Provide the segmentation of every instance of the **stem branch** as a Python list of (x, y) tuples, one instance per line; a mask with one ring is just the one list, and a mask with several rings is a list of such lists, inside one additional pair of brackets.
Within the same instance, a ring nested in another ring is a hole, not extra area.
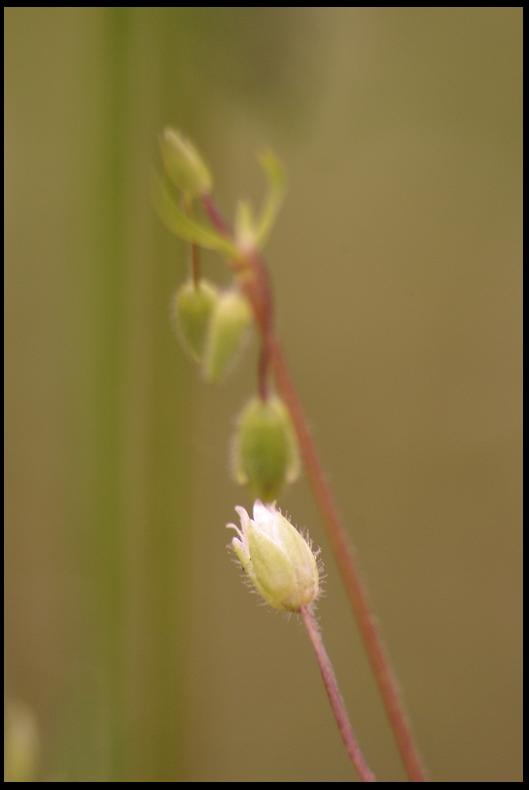
[[(375, 618), (370, 606), (366, 589), (361, 579), (355, 555), (349, 544), (347, 531), (341, 519), (331, 490), (328, 483), (298, 395), (290, 375), (280, 344), (273, 331), (272, 322), (272, 299), (268, 273), (264, 262), (257, 253), (246, 255), (244, 262), (238, 260), (235, 272), (244, 275), (240, 277), (241, 285), (252, 306), (267, 358), (274, 375), (277, 388), (288, 408), (297, 437), (309, 481), (317, 504), (326, 527), (333, 552), (356, 619), (398, 748), (404, 766), (411, 781), (426, 781), (426, 777), (401, 700), (396, 680)], [(202, 201), (204, 209), (214, 227), (226, 236), (230, 236), (230, 230), (217, 209), (210, 195), (205, 195)]]

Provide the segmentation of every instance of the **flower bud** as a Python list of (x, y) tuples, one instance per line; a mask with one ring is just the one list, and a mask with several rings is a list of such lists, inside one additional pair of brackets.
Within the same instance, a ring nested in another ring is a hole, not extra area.
[(205, 345), (210, 319), (219, 297), (216, 287), (202, 279), (198, 284), (189, 281), (179, 288), (173, 300), (172, 311), (177, 330), (184, 346), (188, 352), (196, 361), (201, 362), (203, 358)]
[(17, 702), (7, 702), (5, 707), (4, 728), (4, 781), (11, 782), (29, 782), (36, 781), (35, 777), (39, 753), (39, 737), (36, 720), (33, 711), (24, 704)]
[(238, 290), (229, 290), (220, 295), (211, 316), (206, 344), (204, 360), (204, 373), (206, 380), (212, 381), (217, 380), (222, 376), (234, 361), (242, 347), (252, 320), (251, 309), (245, 297)]
[(285, 483), (292, 482), (298, 477), (300, 464), (296, 438), (287, 409), (280, 398), (274, 396), (265, 401), (255, 397), (245, 406), (239, 419), (233, 447), (233, 469), (235, 478), (240, 484), (248, 483), (253, 495), (266, 502), (274, 501)]
[(180, 133), (170, 128), (166, 128), (163, 132), (160, 142), (162, 157), (167, 174), (175, 186), (182, 191), (188, 199), (201, 196), (211, 191), (212, 185), (212, 180), (209, 170), (193, 144)]
[(231, 546), (253, 586), (266, 602), (275, 608), (290, 611), (298, 611), (316, 600), (319, 590), (319, 573), (316, 558), (309, 544), (290, 522), (272, 505), (264, 505), (256, 500), (253, 510), (253, 520), (243, 507), (235, 507), (241, 522), (241, 527), (231, 524), (227, 526), (237, 531), (237, 537), (233, 538)]

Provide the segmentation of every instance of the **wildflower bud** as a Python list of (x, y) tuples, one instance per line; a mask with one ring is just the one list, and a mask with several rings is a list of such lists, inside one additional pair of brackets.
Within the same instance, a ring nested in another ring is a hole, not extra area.
[(218, 293), (216, 288), (202, 279), (198, 284), (188, 280), (177, 292), (173, 300), (172, 311), (177, 330), (187, 351), (196, 361), (201, 362), (203, 358), (206, 338), (211, 315), (218, 300)]
[(182, 191), (187, 198), (194, 198), (210, 192), (212, 187), (212, 180), (209, 170), (193, 144), (180, 133), (170, 128), (166, 128), (163, 132), (160, 143), (162, 157), (167, 174), (176, 187)]
[(308, 542), (286, 518), (272, 505), (264, 505), (256, 500), (253, 510), (253, 520), (243, 507), (235, 507), (241, 522), (241, 527), (231, 524), (227, 526), (237, 531), (237, 537), (233, 538), (231, 546), (253, 586), (266, 602), (275, 608), (291, 611), (298, 611), (316, 600), (319, 590), (319, 573), (316, 558)]
[(36, 721), (32, 710), (20, 702), (8, 702), (5, 708), (4, 731), (4, 781), (11, 782), (28, 782), (35, 781), (35, 777), (39, 752), (39, 739)]
[(266, 502), (275, 500), (284, 484), (295, 480), (299, 474), (299, 455), (296, 439), (287, 409), (281, 399), (275, 396), (265, 401), (255, 397), (245, 406), (239, 419), (233, 449), (233, 469), (235, 478), (240, 484), (248, 483), (254, 496)]
[(204, 374), (206, 379), (210, 381), (218, 380), (226, 371), (235, 360), (244, 343), (252, 318), (251, 309), (245, 297), (238, 290), (230, 290), (221, 294), (212, 313), (207, 337), (204, 361)]

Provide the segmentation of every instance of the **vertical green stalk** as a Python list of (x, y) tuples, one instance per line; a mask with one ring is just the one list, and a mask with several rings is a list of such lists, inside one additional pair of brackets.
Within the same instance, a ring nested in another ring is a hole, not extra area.
[(127, 692), (129, 733), (131, 738), (129, 773), (136, 778), (156, 780), (177, 780), (185, 778), (185, 684), (183, 675), (188, 642), (186, 635), (186, 597), (189, 520), (189, 459), (186, 453), (186, 437), (194, 428), (190, 417), (186, 363), (175, 351), (175, 341), (169, 318), (170, 299), (186, 272), (187, 250), (175, 248), (173, 241), (160, 227), (151, 205), (149, 181), (159, 130), (171, 113), (171, 101), (178, 101), (182, 112), (182, 102), (174, 80), (174, 53), (181, 51), (181, 31), (164, 9), (141, 8), (131, 11), (129, 62), (134, 86), (129, 116), (134, 145), (131, 167), (133, 184), (128, 227), (129, 326), (126, 341), (128, 365), (129, 403), (127, 421), (128, 472), (126, 489), (128, 513), (127, 540), (132, 549), (127, 566), (127, 645), (130, 649)]
[(100, 154), (101, 168), (98, 212), (100, 220), (100, 260), (94, 263), (99, 274), (97, 285), (97, 331), (96, 346), (98, 382), (94, 382), (97, 397), (95, 490), (97, 523), (92, 526), (97, 535), (97, 565), (101, 648), (102, 712), (105, 733), (103, 763), (107, 779), (123, 777), (125, 760), (123, 683), (124, 657), (123, 611), (124, 607), (123, 565), (123, 530), (121, 506), (121, 460), (122, 440), (120, 407), (122, 398), (123, 302), (123, 283), (126, 276), (125, 241), (127, 231), (125, 209), (127, 190), (127, 148), (128, 144), (127, 111), (130, 95), (130, 9), (108, 8), (103, 11), (103, 51)]
[[(186, 606), (188, 534), (191, 524), (189, 513), (189, 460), (186, 456), (186, 437), (193, 429), (193, 421), (189, 411), (190, 397), (185, 393), (190, 385), (185, 373), (186, 363), (174, 351), (175, 340), (169, 321), (169, 300), (185, 275), (188, 250), (175, 248), (174, 241), (160, 229), (147, 189), (144, 198), (150, 212), (153, 227), (152, 268), (152, 287), (149, 298), (149, 361), (150, 377), (147, 393), (149, 401), (149, 420), (146, 512), (148, 519), (143, 539), (144, 548), (146, 637), (144, 668), (148, 698), (144, 700), (144, 710), (151, 725), (146, 734), (144, 770), (152, 780), (181, 780), (186, 774), (185, 680), (183, 675), (188, 642), (186, 635)], [(178, 100), (181, 112), (186, 112), (175, 84), (175, 51), (181, 51), (183, 35), (170, 9), (144, 9), (141, 13), (142, 31), (148, 29), (156, 50), (159, 104), (157, 118), (153, 117), (148, 139), (151, 146), (156, 146), (159, 130), (173, 112), (171, 105)], [(152, 151), (151, 147), (144, 156), (150, 172)]]

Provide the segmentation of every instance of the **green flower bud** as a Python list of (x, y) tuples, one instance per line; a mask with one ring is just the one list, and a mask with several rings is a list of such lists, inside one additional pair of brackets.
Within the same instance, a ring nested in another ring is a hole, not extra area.
[(199, 283), (187, 282), (177, 291), (173, 300), (172, 311), (176, 327), (185, 348), (196, 361), (201, 362), (203, 358), (207, 334), (211, 317), (219, 297), (216, 287), (202, 279)]
[(212, 185), (212, 180), (209, 170), (193, 144), (180, 133), (170, 128), (166, 128), (163, 132), (160, 142), (162, 157), (167, 174), (175, 186), (182, 191), (188, 199), (201, 196), (211, 191)]
[(290, 611), (297, 611), (315, 601), (319, 592), (319, 573), (316, 558), (308, 542), (284, 516), (272, 505), (264, 505), (256, 500), (253, 510), (253, 520), (243, 507), (235, 507), (241, 522), (240, 528), (233, 524), (227, 526), (237, 531), (237, 537), (233, 538), (231, 546), (253, 586), (266, 602), (275, 608)]
[(297, 442), (288, 412), (282, 400), (275, 396), (265, 401), (255, 397), (246, 405), (239, 418), (233, 449), (233, 468), (235, 479), (242, 484), (248, 483), (254, 496), (266, 502), (274, 501), (285, 483), (292, 482), (298, 477), (300, 466)]
[(223, 292), (218, 299), (211, 317), (207, 339), (204, 360), (204, 373), (206, 380), (213, 381), (219, 379), (233, 363), (242, 347), (252, 320), (251, 308), (245, 297), (237, 289)]

